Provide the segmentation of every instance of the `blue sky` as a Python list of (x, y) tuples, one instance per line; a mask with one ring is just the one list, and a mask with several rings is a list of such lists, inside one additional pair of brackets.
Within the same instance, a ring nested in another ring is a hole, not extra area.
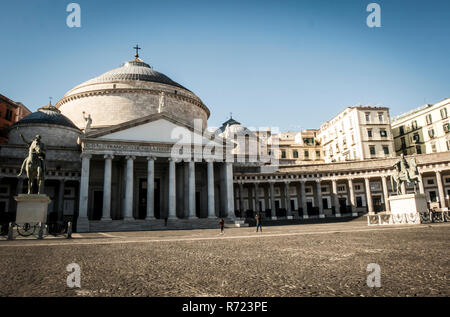
[(137, 42), (143, 48), (140, 53), (142, 58), (156, 69), (196, 93), (211, 110), (209, 126), (218, 126), (232, 114), (234, 118), (249, 127), (277, 126), (283, 131), (317, 127), (347, 106), (358, 104), (376, 104), (391, 107), (391, 117), (427, 103), (434, 103), (450, 96), (450, 0), (408, 1), (401, 0), (375, 1), (381, 5), (381, 28), (369, 28), (366, 24), (366, 7), (371, 1), (356, 0), (260, 1), (175, 1), (128, 1), (78, 0), (81, 7), (81, 28), (67, 28), (66, 23), (66, 6), (72, 1), (56, 0), (0, 0), (0, 44), (0, 93), (14, 100), (22, 102), (32, 110), (48, 103), (48, 97), (58, 100), (70, 89), (80, 83), (116, 67), (133, 58), (133, 47)]

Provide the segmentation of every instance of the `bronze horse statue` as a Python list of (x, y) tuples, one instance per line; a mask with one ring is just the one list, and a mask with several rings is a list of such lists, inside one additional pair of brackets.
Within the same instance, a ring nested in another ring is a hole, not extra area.
[(45, 149), (44, 145), (41, 141), (40, 135), (36, 135), (32, 142), (27, 142), (23, 136), (23, 135), (19, 133), (23, 141), (28, 145), (29, 149), (29, 154), (23, 162), (20, 172), (18, 176), (20, 177), (25, 170), (28, 180), (28, 194), (32, 194), (34, 186), (34, 181), (37, 180), (38, 186), (38, 194), (41, 194), (43, 190), (45, 177)]
[(407, 184), (413, 182), (414, 184), (414, 190), (416, 193), (416, 186), (419, 181), (420, 183), (420, 178), (415, 158), (406, 159), (402, 153), (400, 159), (393, 165), (396, 169), (396, 173), (390, 177), (392, 190), (393, 188), (395, 183), (395, 190), (398, 195), (403, 194), (407, 194), (402, 192), (401, 187), (403, 183)]

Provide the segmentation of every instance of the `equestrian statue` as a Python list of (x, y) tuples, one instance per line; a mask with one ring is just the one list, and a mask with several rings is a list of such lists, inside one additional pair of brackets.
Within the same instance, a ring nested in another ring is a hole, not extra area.
[(398, 195), (407, 193), (402, 192), (402, 185), (403, 183), (407, 184), (414, 183), (414, 192), (416, 192), (416, 185), (420, 182), (420, 178), (418, 170), (416, 161), (414, 157), (406, 159), (402, 153), (400, 157), (394, 165), (396, 172), (391, 177), (391, 185), (394, 190), (394, 183), (395, 185), (395, 190)]
[(29, 154), (24, 160), (18, 177), (22, 176), (25, 171), (28, 179), (28, 194), (32, 194), (34, 186), (34, 181), (37, 180), (38, 186), (38, 194), (42, 193), (44, 185), (45, 173), (46, 170), (45, 165), (45, 156), (46, 152), (44, 144), (41, 141), (40, 135), (36, 135), (32, 141), (30, 142), (27, 141), (19, 131), (19, 134), (22, 139), (24, 143), (28, 145), (28, 150)]

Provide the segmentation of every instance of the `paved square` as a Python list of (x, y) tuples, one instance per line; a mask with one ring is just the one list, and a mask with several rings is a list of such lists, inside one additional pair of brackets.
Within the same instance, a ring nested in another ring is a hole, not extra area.
[[(0, 296), (450, 296), (448, 277), (449, 266), (450, 224), (441, 224), (387, 227), (369, 227), (362, 221), (344, 223), (263, 227), (264, 233), (256, 233), (254, 227), (248, 228), (225, 229), (225, 235), (220, 235), (218, 230), (168, 231), (76, 234), (73, 240), (57, 239), (0, 241), (0, 268)], [(66, 284), (67, 275), (66, 266), (71, 263), (78, 263), (81, 268), (81, 288), (69, 289)], [(369, 263), (378, 263), (381, 268), (381, 288), (371, 288), (366, 285), (368, 273), (366, 269)]]

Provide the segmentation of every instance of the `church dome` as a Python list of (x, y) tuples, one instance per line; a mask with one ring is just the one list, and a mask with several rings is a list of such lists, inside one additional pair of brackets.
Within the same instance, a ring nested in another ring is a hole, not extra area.
[(89, 80), (77, 86), (66, 93), (62, 99), (55, 106), (80, 129), (84, 128), (85, 122), (83, 112), (92, 118), (91, 128), (96, 129), (116, 125), (157, 113), (162, 112), (170, 116), (188, 123), (193, 124), (195, 119), (200, 119), (204, 129), (211, 112), (196, 95), (192, 92), (163, 74), (155, 70), (136, 55), (135, 59), (124, 63), (121, 67), (110, 70), (99, 76)]
[(215, 134), (219, 135), (223, 137), (226, 137), (231, 134), (234, 136), (239, 136), (256, 137), (256, 135), (252, 131), (245, 127), (239, 122), (235, 120), (231, 117), (230, 119), (223, 123), (221, 127), (215, 131)]
[(97, 77), (87, 81), (76, 87), (74, 89), (87, 85), (112, 82), (125, 81), (141, 81), (159, 83), (176, 87), (187, 90), (186, 88), (172, 80), (165, 75), (155, 70), (149, 65), (139, 58), (134, 59), (125, 63), (120, 67), (109, 71)]
[(77, 140), (81, 133), (81, 132), (72, 121), (65, 116), (56, 108), (50, 104), (40, 108), (35, 112), (31, 113), (12, 125), (9, 129), (8, 140), (8, 144), (23, 144), (23, 141), (20, 136), (21, 133), (27, 140), (32, 140), (38, 133), (42, 138), (45, 145), (59, 147), (77, 147)]
[(14, 124), (13, 127), (17, 125), (22, 126), (20, 125), (35, 124), (47, 124), (63, 126), (78, 129), (72, 121), (63, 115), (61, 113), (58, 109), (51, 105), (47, 105), (47, 106), (39, 108), (38, 111), (32, 113), (26, 116)]

